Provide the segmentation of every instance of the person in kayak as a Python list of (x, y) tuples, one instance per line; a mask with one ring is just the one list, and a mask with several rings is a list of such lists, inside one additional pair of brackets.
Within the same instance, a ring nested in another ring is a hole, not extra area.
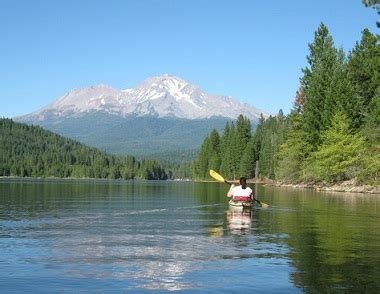
[(231, 198), (231, 196), (234, 201), (252, 201), (254, 197), (252, 189), (249, 187), (247, 187), (246, 178), (242, 176), (239, 180), (240, 185), (239, 186), (231, 185), (229, 190), (226, 196)]

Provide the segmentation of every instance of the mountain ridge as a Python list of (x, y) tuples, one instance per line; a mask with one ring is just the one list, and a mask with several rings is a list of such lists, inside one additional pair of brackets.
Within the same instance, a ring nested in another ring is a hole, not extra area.
[(39, 110), (23, 116), (14, 118), (15, 121), (37, 125), (69, 138), (75, 139), (82, 143), (99, 148), (113, 154), (131, 154), (138, 156), (165, 154), (166, 159), (168, 153), (179, 154), (183, 152), (190, 155), (184, 157), (192, 157), (195, 149), (199, 148), (205, 136), (213, 129), (222, 131), (226, 123), (234, 120), (241, 114), (251, 119), (254, 126), (261, 115), (260, 111), (229, 96), (210, 95), (204, 92), (197, 86), (177, 77), (169, 75), (163, 75), (149, 78), (131, 89), (118, 90), (108, 85), (102, 84), (85, 88), (73, 89)]
[(214, 128), (221, 132), (229, 119), (218, 117), (206, 119), (194, 119), (194, 120), (175, 118), (161, 118), (145, 116), (143, 117), (131, 117), (125, 118), (103, 112), (91, 112), (82, 116), (67, 118), (41, 121), (37, 124), (44, 128), (59, 134), (76, 140), (87, 145), (96, 147), (112, 154), (123, 155), (131, 154), (135, 156), (142, 156), (156, 154), (162, 154), (175, 151), (182, 151), (187, 152), (198, 148), (206, 135)]
[(267, 113), (245, 103), (239, 101), (231, 96), (215, 95), (208, 94), (195, 85), (173, 75), (166, 74), (159, 76), (149, 77), (135, 87), (122, 90), (116, 89), (108, 85), (101, 84), (85, 88), (73, 89), (63, 95), (42, 108), (29, 114), (14, 118), (18, 121), (25, 122), (42, 121), (48, 118), (77, 117), (93, 111), (99, 111), (124, 117), (148, 116), (159, 117), (173, 117), (191, 119), (201, 119), (213, 117), (223, 117), (234, 119), (241, 114), (253, 120), (258, 120), (261, 114), (267, 117)]

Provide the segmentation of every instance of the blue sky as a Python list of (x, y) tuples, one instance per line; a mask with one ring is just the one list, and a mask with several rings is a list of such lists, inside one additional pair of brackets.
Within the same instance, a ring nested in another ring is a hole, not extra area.
[(122, 89), (134, 86), (150, 76), (166, 73), (173, 74), (196, 84), (208, 93), (230, 95), (264, 110), (275, 113), (281, 108), (287, 113), (291, 107), (301, 74), (301, 68), (306, 66), (306, 55), (315, 30), (321, 22), (325, 23), (333, 36), (336, 46), (348, 51), (360, 40), (362, 30), (367, 27), (374, 33), (380, 33), (375, 24), (378, 17), (374, 10), (363, 6), (360, 0), (279, 1), (237, 0), (137, 0), (133, 1), (95, 0), (20, 1), (16, 0), (0, 0), (0, 117), (11, 117), (35, 111), (72, 89), (103, 83)]

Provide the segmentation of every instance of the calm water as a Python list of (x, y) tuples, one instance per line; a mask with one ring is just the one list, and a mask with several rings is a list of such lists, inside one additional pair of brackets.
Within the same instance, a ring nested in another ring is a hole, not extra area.
[(96, 181), (50, 180), (8, 180), (2, 179), (0, 185), (0, 293), (8, 293), (97, 292), (141, 292), (179, 290), (193, 292), (203, 291), (210, 292), (357, 292), (380, 293), (380, 195), (332, 194), (258, 186), (259, 198), (273, 206), (268, 209), (257, 208), (247, 212), (229, 210), (225, 194), (228, 187), (218, 183)]

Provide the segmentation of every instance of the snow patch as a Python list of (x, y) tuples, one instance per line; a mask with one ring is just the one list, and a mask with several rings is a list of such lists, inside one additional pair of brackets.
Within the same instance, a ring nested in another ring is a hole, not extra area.
[(261, 111), (249, 105), (241, 103), (230, 96), (226, 96), (210, 95), (204, 92), (196, 86), (174, 76), (166, 75), (165, 76), (153, 77), (148, 79), (134, 88), (129, 88), (122, 90), (113, 89), (110, 87), (101, 86), (82, 89), (75, 89), (67, 93), (63, 96), (45, 107), (42, 110), (54, 110), (61, 116), (65, 116), (68, 112), (73, 113), (79, 113), (89, 111), (96, 111), (105, 110), (125, 117), (129, 114), (134, 113), (138, 115), (148, 115), (153, 114), (162, 117), (169, 115), (173, 116), (191, 119), (204, 118), (219, 115), (232, 118), (236, 118), (238, 114), (242, 113), (251, 118), (255, 119), (260, 116)]

